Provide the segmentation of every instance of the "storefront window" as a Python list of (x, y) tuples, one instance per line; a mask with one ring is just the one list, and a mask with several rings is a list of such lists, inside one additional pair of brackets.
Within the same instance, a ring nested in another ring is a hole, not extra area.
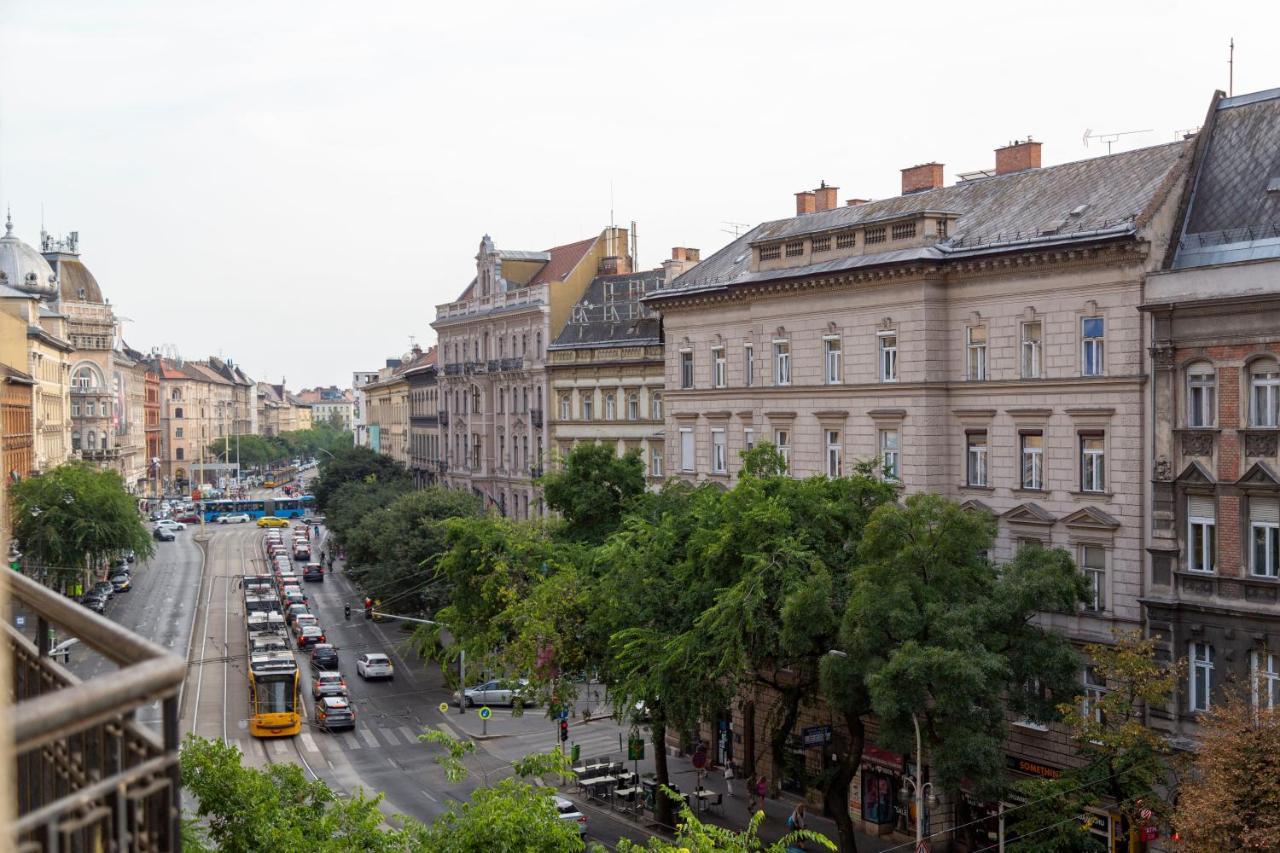
[(893, 824), (896, 819), (896, 795), (895, 776), (888, 772), (864, 767), (861, 772), (862, 790), (862, 819), (875, 824)]

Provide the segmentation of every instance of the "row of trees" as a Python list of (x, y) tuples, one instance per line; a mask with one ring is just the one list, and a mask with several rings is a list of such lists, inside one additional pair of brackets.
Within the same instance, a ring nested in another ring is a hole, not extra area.
[(245, 435), (216, 440), (208, 444), (207, 453), (210, 458), (233, 464), (238, 458), (242, 467), (246, 469), (271, 467), (295, 458), (325, 458), (327, 454), (336, 454), (353, 446), (353, 434), (332, 421), (321, 421), (310, 429), (287, 432), (275, 436)]

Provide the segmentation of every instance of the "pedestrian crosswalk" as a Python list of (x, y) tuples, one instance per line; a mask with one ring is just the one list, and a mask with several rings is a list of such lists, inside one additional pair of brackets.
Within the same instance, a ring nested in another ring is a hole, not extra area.
[[(342, 751), (352, 751), (364, 749), (394, 749), (402, 751), (407, 747), (420, 745), (418, 738), (420, 730), (408, 725), (396, 727), (362, 726), (357, 724), (357, 729), (331, 732), (303, 730), (297, 737), (297, 746), (305, 753), (318, 753), (324, 750), (327, 744), (332, 744)], [(246, 736), (233, 740), (243, 753), (261, 755), (264, 747), (272, 759), (289, 754), (295, 748), (287, 738), (260, 740)]]

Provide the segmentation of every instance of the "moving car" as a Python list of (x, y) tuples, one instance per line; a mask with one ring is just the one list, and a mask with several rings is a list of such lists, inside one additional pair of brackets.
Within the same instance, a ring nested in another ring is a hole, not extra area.
[(159, 541), (164, 541), (171, 542), (176, 540), (175, 534), (169, 529), (161, 527), (157, 527), (153, 533), (154, 538)]
[(317, 725), (327, 731), (339, 728), (354, 728), (355, 712), (346, 697), (328, 696), (317, 702), (315, 712)]
[(464, 693), (465, 704), (469, 707), (477, 705), (514, 705), (518, 699), (527, 704), (529, 700), (521, 695), (528, 687), (528, 681), (524, 678), (514, 680), (492, 680), (468, 689)]
[(188, 511), (175, 516), (175, 521), (186, 524), (198, 524), (200, 521), (200, 516), (193, 512)]
[(285, 519), (273, 516), (264, 516), (258, 520), (257, 527), (268, 528), (288, 527), (289, 522)]
[(287, 609), (286, 616), (286, 623), (291, 625), (296, 618), (301, 615), (311, 615), (309, 609), (303, 604), (294, 604)]
[(218, 523), (223, 524), (246, 523), (251, 520), (247, 513), (235, 513), (221, 516), (218, 520)]
[(588, 819), (584, 814), (580, 813), (576, 805), (567, 799), (557, 795), (554, 799), (559, 818), (564, 821), (577, 823), (580, 837), (584, 837), (587, 833)]
[(116, 592), (128, 592), (131, 588), (131, 584), (129, 576), (125, 574), (117, 574), (110, 577), (110, 582), (113, 586)]
[(319, 699), (325, 696), (346, 696), (347, 688), (345, 681), (339, 672), (331, 671), (319, 671), (314, 674), (312, 685), (313, 699)]
[(316, 623), (302, 626), (297, 638), (297, 644), (300, 649), (327, 641), (322, 629)]
[(318, 563), (307, 563), (304, 568), (302, 577), (304, 581), (311, 582), (324, 582), (324, 573), (322, 565)]
[(308, 612), (308, 613), (296, 613), (292, 621), (294, 634), (299, 636), (305, 627), (318, 627), (318, 619), (315, 615)]
[(387, 655), (380, 653), (364, 653), (357, 658), (356, 669), (358, 674), (366, 680), (378, 678), (394, 679), (394, 669)]
[(167, 529), (173, 531), (186, 529), (186, 523), (172, 519), (163, 519), (155, 523), (155, 529)]
[(313, 671), (322, 671), (339, 672), (339, 658), (336, 647), (328, 643), (313, 645), (310, 657), (310, 663)]

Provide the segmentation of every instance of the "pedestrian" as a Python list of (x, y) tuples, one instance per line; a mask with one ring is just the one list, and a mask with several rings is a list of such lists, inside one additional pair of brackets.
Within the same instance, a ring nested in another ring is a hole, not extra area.
[[(806, 828), (805, 823), (805, 802), (798, 803), (787, 820), (786, 825), (788, 833), (793, 833), (798, 831), (802, 831)], [(807, 848), (802, 840), (796, 840), (787, 849), (806, 850)]]
[(756, 794), (759, 804), (759, 808), (763, 809), (767, 795), (768, 789), (766, 777), (762, 774), (756, 779)]
[(759, 777), (754, 774), (747, 779), (748, 810), (749, 814), (752, 815), (763, 806), (759, 795), (760, 783), (763, 777)]
[(736, 775), (734, 763), (731, 758), (725, 763), (724, 776), (727, 794), (730, 798), (734, 798), (733, 781)]

